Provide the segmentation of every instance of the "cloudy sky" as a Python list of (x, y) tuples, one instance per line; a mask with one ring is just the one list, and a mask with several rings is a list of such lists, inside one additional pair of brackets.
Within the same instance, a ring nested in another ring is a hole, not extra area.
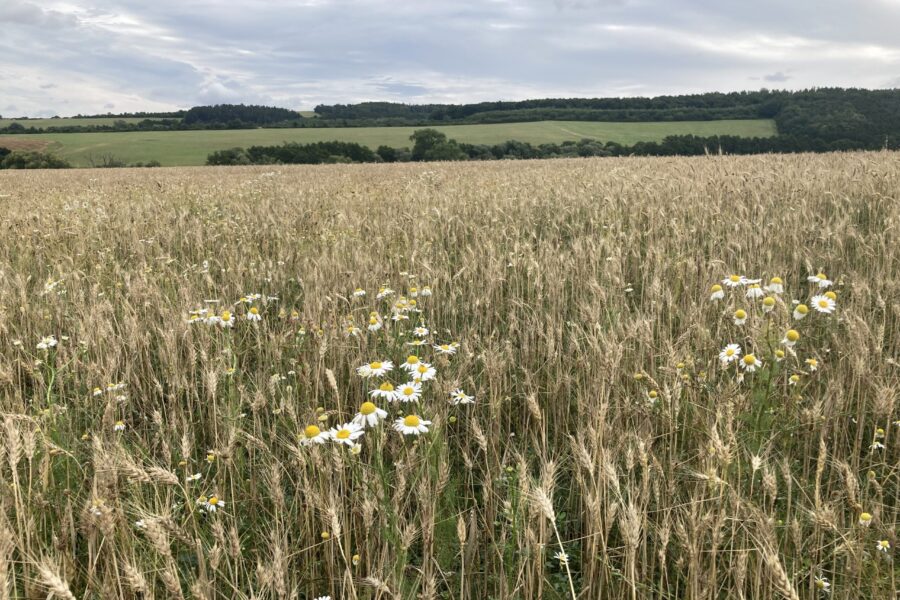
[(414, 102), (461, 102), (555, 96), (623, 96), (817, 86), (900, 87), (900, 0), (453, 0), (0, 0), (0, 114), (7, 116), (43, 116), (172, 109), (207, 103), (244, 102), (308, 109), (318, 104), (375, 100)]

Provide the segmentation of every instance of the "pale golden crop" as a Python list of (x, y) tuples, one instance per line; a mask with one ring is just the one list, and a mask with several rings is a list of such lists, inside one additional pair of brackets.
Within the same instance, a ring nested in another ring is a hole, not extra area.
[(900, 163), (895, 153), (824, 155), (532, 161), (455, 164), (0, 172), (0, 598), (320, 598), (497, 598), (891, 598), (895, 593), (900, 477)]

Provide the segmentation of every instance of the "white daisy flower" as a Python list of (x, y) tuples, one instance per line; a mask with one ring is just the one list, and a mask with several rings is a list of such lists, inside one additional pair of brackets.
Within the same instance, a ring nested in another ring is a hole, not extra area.
[(808, 306), (804, 304), (798, 304), (793, 311), (793, 318), (798, 321), (803, 319), (808, 314), (809, 310)]
[(388, 360), (384, 361), (375, 361), (366, 365), (361, 366), (357, 368), (358, 375), (365, 378), (378, 377), (382, 377), (393, 369), (393, 363)]
[(771, 293), (778, 294), (783, 294), (784, 291), (782, 278), (778, 277), (773, 277), (768, 284), (765, 289)]
[(785, 337), (781, 341), (782, 344), (788, 347), (792, 347), (799, 341), (800, 337), (799, 332), (793, 329), (791, 329), (786, 332)]
[(396, 391), (396, 399), (401, 402), (415, 402), (419, 400), (421, 396), (421, 383), (413, 381), (399, 386)]
[(564, 566), (568, 564), (569, 558), (567, 554), (563, 551), (559, 551), (554, 554), (554, 558), (558, 561), (561, 566)]
[(329, 434), (327, 431), (323, 431), (316, 425), (309, 425), (304, 430), (300, 436), (300, 443), (305, 446), (309, 445), (325, 443), (329, 438)]
[(741, 275), (732, 274), (728, 277), (722, 280), (722, 284), (723, 284), (729, 287), (738, 287), (747, 283), (747, 278)]
[(450, 399), (454, 405), (458, 405), (471, 404), (475, 402), (474, 396), (467, 395), (462, 389), (458, 388), (450, 392)]
[(836, 304), (834, 300), (827, 296), (823, 295), (816, 295), (811, 298), (811, 303), (814, 309), (820, 313), (831, 314), (836, 309)]
[(355, 440), (364, 435), (363, 426), (354, 422), (350, 422), (333, 428), (329, 432), (330, 439), (336, 443), (351, 446), (355, 445)]
[(870, 450), (874, 452), (874, 451), (881, 450), (885, 449), (885, 445), (882, 443), (878, 441), (874, 441), (870, 446)]
[(405, 362), (400, 365), (403, 369), (409, 373), (413, 373), (418, 367), (421, 362), (419, 358), (414, 355), (409, 355)]
[(808, 281), (811, 283), (815, 283), (821, 289), (829, 287), (834, 283), (827, 278), (825, 274), (821, 272), (813, 276), (808, 277)]
[(413, 331), (413, 333), (416, 337), (423, 338), (429, 335), (429, 329), (423, 326), (417, 326)]
[(458, 344), (446, 344), (434, 345), (433, 348), (438, 354), (447, 355), (452, 355), (456, 353), (458, 348)]
[(345, 335), (349, 337), (357, 337), (360, 335), (361, 331), (359, 328), (352, 324), (345, 326)]
[(332, 600), (330, 595), (324, 595), (326, 596), (321, 596), (314, 599), (315, 600)]
[(427, 427), (431, 425), (431, 421), (424, 420), (416, 415), (409, 415), (405, 417), (396, 419), (393, 426), (395, 430), (396, 430), (404, 435), (418, 435), (429, 432)]
[(889, 540), (881, 540), (876, 543), (876, 550), (887, 554), (891, 547)]
[(400, 312), (396, 311), (394, 311), (391, 318), (394, 322), (398, 322), (404, 320), (409, 320), (409, 316)]
[(375, 332), (381, 329), (383, 325), (381, 318), (376, 315), (370, 315), (367, 328), (371, 332)]
[(746, 372), (751, 373), (762, 367), (762, 361), (756, 358), (754, 354), (745, 354), (742, 359), (742, 366)]
[(117, 432), (121, 432), (125, 431), (126, 427), (124, 422), (120, 420), (115, 422), (113, 430)]
[(725, 295), (724, 291), (721, 285), (715, 283), (710, 289), (710, 300), (714, 302), (720, 300), (724, 299)]
[(858, 519), (858, 524), (862, 526), (867, 527), (871, 525), (873, 521), (873, 515), (867, 512), (862, 512)]
[(385, 286), (380, 288), (376, 296), (376, 299), (380, 300), (394, 294), (394, 291), (388, 287)]
[(366, 295), (366, 291), (364, 289), (360, 288), (356, 288), (353, 292), (353, 297), (360, 298), (364, 297)]
[(262, 320), (259, 310), (256, 306), (252, 306), (249, 310), (247, 314), (247, 319), (252, 322), (258, 322)]
[(224, 328), (232, 328), (235, 322), (235, 317), (230, 311), (226, 310), (221, 313), (218, 321), (218, 325)]
[(733, 320), (735, 325), (742, 325), (746, 322), (747, 318), (747, 313), (743, 309), (739, 309), (734, 312), (733, 316)]
[(812, 372), (816, 371), (818, 367), (818, 363), (817, 359), (813, 358), (810, 358), (805, 360), (808, 369)]
[(408, 289), (408, 293), (409, 297), (413, 298), (417, 298), (419, 294), (419, 291), (417, 287), (411, 287), (409, 288)]
[(814, 584), (817, 589), (826, 594), (830, 592), (831, 585), (827, 578), (823, 576), (816, 576), (814, 580)]
[(436, 369), (427, 363), (421, 362), (413, 373), (414, 379), (417, 382), (425, 382), (434, 379), (436, 376)]
[(386, 418), (388, 413), (384, 410), (379, 408), (373, 403), (368, 401), (361, 404), (359, 411), (353, 419), (353, 423), (362, 426), (374, 427), (382, 420)]
[(428, 286), (423, 286), (419, 291), (419, 296), (424, 297), (428, 297), (432, 295), (432, 291), (430, 287)]
[(38, 350), (48, 350), (57, 346), (58, 342), (54, 335), (50, 335), (42, 338), (40, 342), (36, 346)]
[(202, 477), (201, 472), (200, 474), (199, 472), (192, 475), (188, 475), (186, 478), (186, 482), (196, 481), (200, 480)]
[(225, 502), (219, 498), (215, 495), (212, 495), (206, 500), (202, 504), (205, 509), (210, 513), (214, 513), (225, 506)]
[(429, 342), (423, 339), (414, 339), (409, 341), (405, 342), (405, 345), (413, 347), (416, 347), (425, 345)]
[(396, 392), (394, 386), (389, 382), (385, 381), (376, 389), (371, 390), (369, 393), (370, 397), (377, 399), (382, 399), (392, 403), (396, 398)]
[(719, 359), (724, 366), (725, 366), (739, 359), (742, 351), (740, 345), (736, 344), (728, 344), (719, 352)]
[(745, 293), (746, 297), (750, 299), (755, 299), (763, 297), (765, 294), (759, 283), (749, 284), (746, 294)]
[(773, 311), (776, 305), (776, 299), (772, 296), (768, 296), (763, 299), (762, 305), (762, 309), (764, 313), (769, 313)]

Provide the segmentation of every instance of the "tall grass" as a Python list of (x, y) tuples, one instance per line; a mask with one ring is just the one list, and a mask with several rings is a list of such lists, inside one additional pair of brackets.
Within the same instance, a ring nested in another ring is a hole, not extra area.
[[(895, 153), (691, 159), (617, 159), (467, 164), (0, 173), (0, 421), (0, 598), (418, 598), (693, 598), (890, 598), (899, 591), (894, 557), (898, 524), (900, 329), (900, 164)], [(392, 404), (388, 421), (365, 431), (358, 454), (337, 444), (304, 445), (306, 425), (333, 426), (351, 420), (372, 387), (355, 369), (378, 358), (402, 361), (415, 350), (439, 371), (418, 405)], [(784, 279), (785, 292), (768, 315), (738, 289), (711, 303), (708, 288), (731, 274)], [(792, 319), (792, 300), (807, 302), (819, 270), (835, 281), (837, 312)], [(406, 323), (390, 321), (390, 302), (374, 299), (385, 283), (401, 294), (428, 284), (434, 291)], [(725, 343), (738, 343), (762, 359), (764, 368), (741, 379), (717, 359)], [(436, 342), (460, 341), (459, 353), (445, 358), (404, 344), (421, 318)], [(235, 312), (233, 329), (188, 322), (190, 311), (203, 307)], [(433, 423), (422, 436), (404, 436), (390, 428), (391, 419), (414, 412)], [(787, 328), (800, 330), (801, 339), (781, 363), (773, 359)], [(257, 292), (262, 321), (252, 324), (239, 298)], [(453, 405), (447, 394), (459, 386), (477, 398), (473, 405)], [(745, 326), (734, 326), (731, 313), (742, 306), (751, 314)], [(213, 514), (197, 501), (214, 495), (225, 504)], [(386, 325), (372, 334), (365, 327), (374, 309)], [(42, 351), (36, 345), (52, 334), (59, 344)], [(358, 337), (344, 333), (352, 322), (362, 330)]]

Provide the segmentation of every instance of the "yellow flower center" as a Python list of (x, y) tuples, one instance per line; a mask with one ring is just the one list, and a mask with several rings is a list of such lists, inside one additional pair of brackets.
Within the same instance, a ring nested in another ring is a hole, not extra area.
[(872, 516), (870, 513), (864, 512), (862, 514), (861, 512), (859, 519), (864, 522), (868, 522), (872, 520)]
[(371, 402), (364, 402), (360, 408), (360, 413), (364, 415), (369, 415), (374, 413), (377, 409), (376, 405)]
[(820, 280), (826, 280), (827, 278), (827, 276), (823, 273), (819, 273), (815, 276)]
[(722, 291), (722, 286), (718, 284), (714, 284), (711, 288), (712, 293), (713, 292), (717, 292)]
[(652, 399), (654, 399), (658, 397), (658, 395), (657, 391), (653, 390), (651, 390), (648, 395)]
[(419, 373), (423, 374), (427, 372), (428, 370), (428, 368), (424, 365), (420, 365), (417, 370), (418, 370)]
[(785, 354), (784, 351), (779, 349), (775, 351), (775, 356), (778, 358), (784, 358)]
[(800, 336), (799, 332), (795, 330), (791, 329), (786, 334), (786, 338), (788, 341), (795, 342), (799, 340)]
[(370, 317), (369, 321), (370, 325), (374, 325), (377, 324), (377, 318), (375, 317)]
[(403, 388), (403, 394), (407, 396), (411, 396), (415, 393), (415, 389), (411, 386), (407, 386)]
[(351, 431), (348, 429), (341, 429), (337, 432), (336, 437), (339, 439), (347, 439), (350, 437)]
[(775, 305), (775, 299), (771, 297), (766, 297), (763, 302), (764, 306), (771, 307)]
[(208, 503), (213, 506), (214, 506), (218, 505), (219, 501), (219, 500), (216, 496), (212, 496), (208, 499)]
[(413, 287), (409, 288), (409, 293), (412, 294), (417, 293), (417, 291), (418, 291), (416, 287)]
[(773, 277), (772, 279), (771, 277), (770, 283), (775, 284), (782, 284), (783, 282), (781, 278), (779, 277)]
[(739, 275), (731, 275), (729, 278), (731, 282), (737, 283), (741, 279)]
[(419, 363), (419, 358), (413, 355), (410, 355), (407, 359), (407, 364), (414, 365), (415, 365)]
[(382, 363), (377, 361), (375, 362), (370, 363), (369, 367), (374, 370), (381, 369), (382, 367)]
[(731, 348), (728, 348), (725, 353), (727, 357), (728, 356), (732, 356), (735, 354), (735, 350)]
[(837, 299), (837, 294), (833, 291), (827, 291), (824, 295), (828, 298), (834, 301), (835, 300)]
[(448, 351), (450, 347), (446, 344), (442, 344), (440, 347), (442, 350), (447, 351)]
[(819, 302), (819, 307), (821, 308), (825, 308), (829, 307), (829, 303), (827, 299), (821, 299)]
[(793, 374), (790, 378), (791, 381), (795, 383), (799, 382), (800, 378), (799, 375)]
[(224, 311), (223, 311), (221, 315), (221, 319), (224, 321), (230, 321), (231, 319), (231, 315), (230, 311), (226, 310)]
[(418, 416), (414, 415), (409, 415), (404, 418), (404, 425), (408, 427), (416, 427), (420, 425), (420, 420)]
[(745, 311), (741, 309), (738, 309), (734, 314), (735, 318), (740, 319), (745, 319), (747, 315)]
[(257, 315), (259, 312), (257, 307), (251, 307), (249, 311), (252, 314)]
[(795, 309), (798, 313), (803, 314), (807, 314), (809, 309), (808, 308), (805, 304), (799, 304)]
[(747, 354), (743, 357), (743, 361), (746, 365), (751, 366), (755, 364), (756, 362), (755, 356), (752, 354)]
[(319, 427), (315, 425), (310, 425), (305, 428), (304, 433), (305, 437), (309, 438), (313, 438), (319, 435), (321, 431)]

